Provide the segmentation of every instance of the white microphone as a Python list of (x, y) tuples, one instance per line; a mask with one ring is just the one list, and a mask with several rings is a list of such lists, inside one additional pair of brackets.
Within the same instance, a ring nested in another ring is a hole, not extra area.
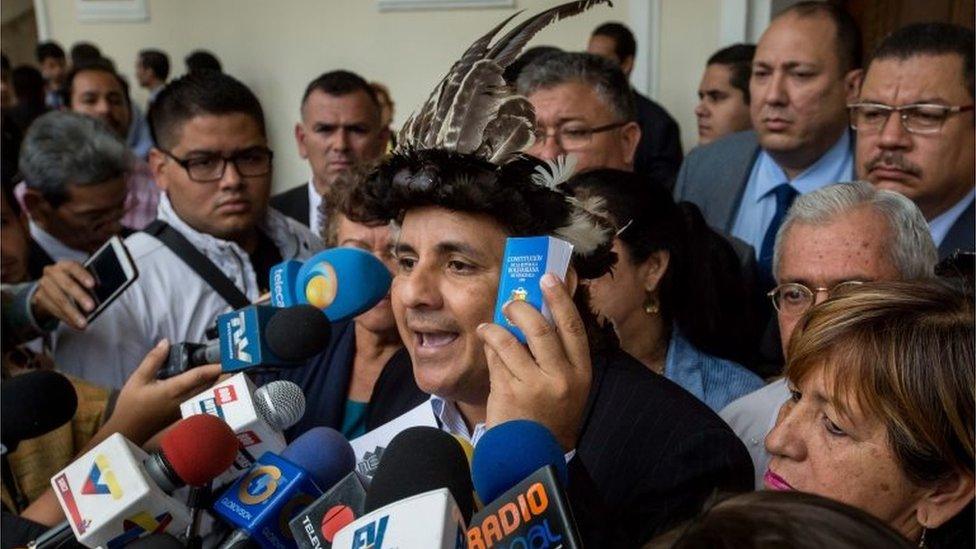
[(338, 531), (333, 539), (332, 547), (396, 547), (400, 549), (453, 549), (466, 546), (466, 529), (461, 512), (448, 488), (441, 488), (403, 499), (375, 510), (361, 517)]

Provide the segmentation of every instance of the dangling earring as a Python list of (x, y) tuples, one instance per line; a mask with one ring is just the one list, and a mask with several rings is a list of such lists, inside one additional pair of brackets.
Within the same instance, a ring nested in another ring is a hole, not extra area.
[(644, 312), (648, 315), (654, 315), (659, 313), (660, 307), (659, 300), (648, 290), (643, 305)]
[(926, 542), (926, 537), (927, 529), (928, 528), (923, 525), (922, 526), (922, 534), (918, 544), (918, 547), (923, 548), (927, 547)]

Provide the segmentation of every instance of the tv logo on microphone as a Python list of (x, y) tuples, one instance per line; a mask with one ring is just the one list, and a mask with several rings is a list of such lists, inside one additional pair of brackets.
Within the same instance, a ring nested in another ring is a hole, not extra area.
[(505, 547), (529, 547), (543, 549), (554, 547), (562, 547), (562, 536), (553, 532), (551, 525), (545, 515), (550, 506), (550, 498), (545, 486), (540, 481), (529, 486), (526, 490), (504, 504), (491, 514), (483, 518), (479, 524), (474, 524), (468, 529), (467, 536), (469, 549), (485, 549), (501, 542), (506, 543)]
[(101, 495), (110, 494), (114, 500), (118, 500), (123, 496), (123, 492), (112, 470), (107, 457), (102, 454), (98, 454), (95, 459), (86, 481), (82, 488), (81, 493), (87, 495)]
[(278, 467), (270, 465), (265, 465), (252, 470), (241, 482), (238, 489), (238, 496), (241, 502), (248, 505), (257, 505), (269, 499), (275, 492), (282, 477), (282, 472)]
[(231, 348), (231, 356), (233, 359), (245, 362), (253, 362), (253, 356), (248, 350), (250, 343), (247, 332), (247, 325), (244, 311), (240, 311), (232, 319), (231, 317), (229, 324)]
[(355, 530), (353, 537), (353, 542), (352, 549), (382, 549), (383, 541), (389, 519), (388, 515), (377, 520), (367, 524)]
[(172, 521), (172, 515), (167, 512), (154, 517), (148, 513), (141, 512), (123, 520), (123, 533), (107, 542), (107, 549), (118, 549), (143, 536), (143, 535), (164, 533), (169, 525)]
[(320, 309), (325, 309), (333, 303), (336, 297), (338, 289), (338, 282), (335, 270), (331, 264), (325, 261), (321, 261), (309, 270), (304, 282), (304, 289), (305, 297), (308, 303)]

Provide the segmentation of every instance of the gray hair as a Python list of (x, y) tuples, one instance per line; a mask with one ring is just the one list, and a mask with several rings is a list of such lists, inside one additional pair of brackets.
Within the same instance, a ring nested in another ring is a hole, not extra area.
[(774, 273), (778, 272), (781, 256), (781, 247), (786, 234), (791, 226), (796, 223), (819, 225), (828, 224), (841, 215), (863, 206), (870, 206), (887, 220), (891, 236), (885, 246), (890, 262), (906, 280), (934, 277), (934, 267), (938, 261), (938, 254), (927, 223), (922, 213), (910, 199), (893, 191), (877, 189), (864, 180), (848, 183), (837, 183), (797, 197), (780, 227), (776, 237), (773, 262)]
[(28, 187), (38, 190), (55, 208), (67, 199), (67, 184), (86, 185), (102, 183), (110, 179), (123, 176), (130, 171), (135, 158), (127, 146), (100, 120), (72, 112), (54, 111), (42, 115), (32, 123), (23, 140), (19, 158), (19, 168)]
[(515, 85), (519, 94), (527, 97), (539, 89), (547, 89), (570, 82), (580, 82), (591, 86), (602, 100), (621, 121), (631, 121), (636, 119), (636, 105), (629, 83), (621, 70), (614, 62), (593, 54), (578, 52), (555, 52), (541, 56), (522, 69)]

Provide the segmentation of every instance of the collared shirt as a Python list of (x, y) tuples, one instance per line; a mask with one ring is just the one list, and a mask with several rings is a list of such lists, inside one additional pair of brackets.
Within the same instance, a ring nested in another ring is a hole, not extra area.
[(44, 251), (55, 261), (69, 260), (83, 263), (91, 255), (87, 252), (74, 249), (69, 247), (37, 225), (33, 220), (29, 220), (29, 231), (31, 236)]
[(161, 91), (165, 88), (166, 84), (161, 84), (148, 92), (147, 105), (147, 111)]
[(320, 209), (324, 200), (323, 196), (319, 194), (311, 178), (307, 184), (308, 199), (309, 205), (309, 226), (313, 234), (322, 237), (324, 226), (324, 217)]
[[(160, 339), (166, 338), (172, 343), (205, 341), (206, 333), (220, 314), (230, 311), (231, 307), (212, 287), (159, 240), (139, 231), (124, 240), (139, 273), (138, 278), (82, 332), (62, 325), (53, 333), (55, 361), (64, 371), (100, 385), (119, 388)], [(245, 250), (235, 243), (195, 230), (180, 219), (165, 194), (160, 198), (159, 217), (182, 235), (238, 287), (250, 301), (255, 301), (260, 295), (258, 277), (267, 277), (268, 273), (256, 273)], [(304, 259), (322, 249), (321, 241), (299, 223), (269, 208), (260, 228), (275, 245), (284, 259)]]
[(854, 164), (850, 133), (845, 131), (837, 142), (811, 166), (791, 180), (784, 171), (765, 150), (760, 152), (751, 172), (732, 229), (732, 235), (752, 245), (758, 258), (766, 232), (776, 212), (776, 199), (773, 190), (780, 184), (789, 182), (801, 195), (817, 190), (830, 184), (852, 180)]
[(738, 363), (710, 355), (698, 349), (686, 340), (675, 325), (668, 347), (664, 370), (664, 376), (688, 391), (716, 412), (724, 408), (727, 404), (743, 395), (762, 388), (764, 384), (762, 379)]
[[(484, 423), (475, 424), (473, 432), (469, 430), (461, 414), (454, 403), (446, 400), (436, 395), (431, 395), (430, 403), (440, 426), (443, 431), (468, 441), (475, 448), (487, 429)], [(563, 454), (567, 463), (576, 455), (576, 448)]]
[(937, 247), (941, 245), (947, 234), (968, 206), (976, 197), (976, 189), (972, 189), (967, 195), (948, 210), (939, 215), (928, 222), (931, 235)]

